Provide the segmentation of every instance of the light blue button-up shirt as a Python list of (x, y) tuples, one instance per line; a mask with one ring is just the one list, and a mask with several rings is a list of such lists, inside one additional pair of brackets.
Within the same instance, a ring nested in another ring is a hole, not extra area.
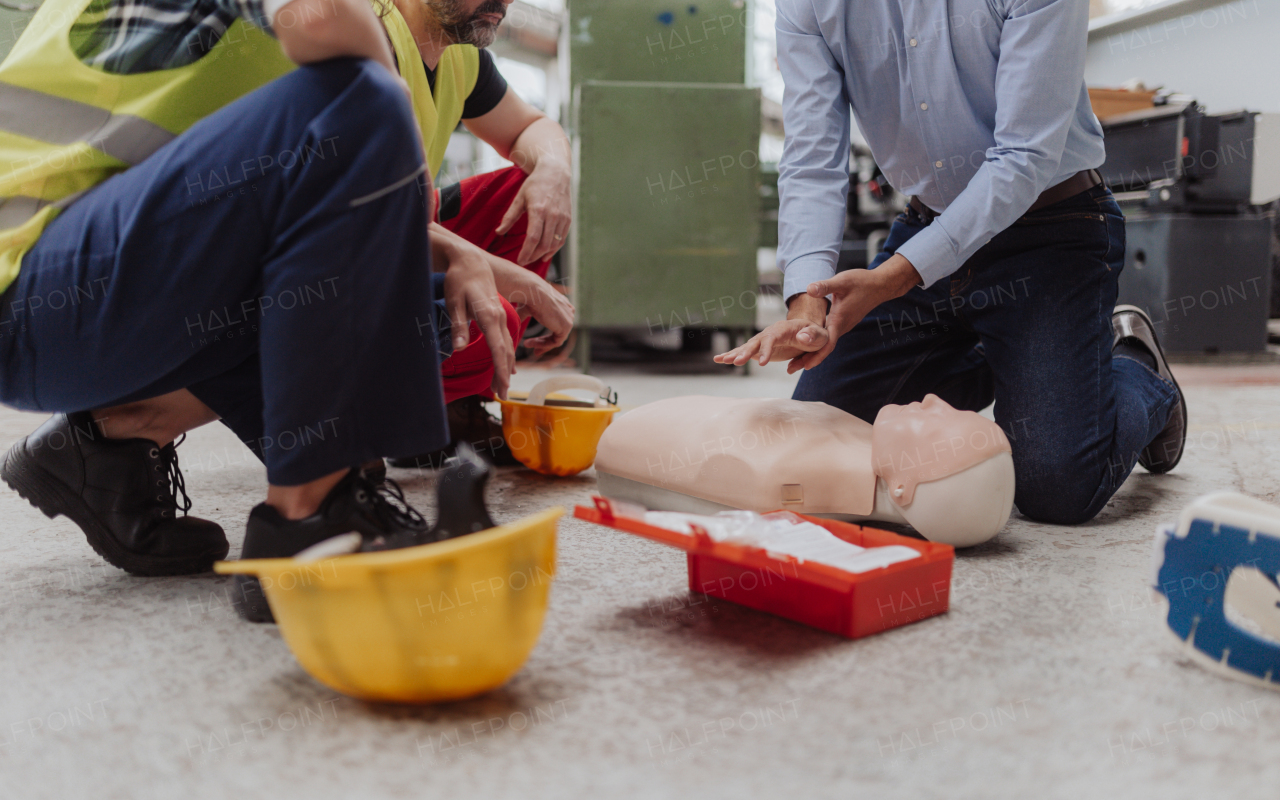
[(784, 271), (784, 296), (788, 298), (835, 274), (844, 225), (849, 175), (850, 107), (877, 163), (895, 189), (919, 199), (941, 215), (897, 251), (914, 265), (926, 286), (955, 272), (974, 252), (1025, 213), (1042, 191), (1082, 170), (1099, 167), (1105, 159), (1102, 130), (1091, 109), (1083, 79), (1089, 2), (1080, 0), (776, 0), (778, 61), (785, 81), (784, 113), (786, 140), (780, 167), (780, 266)]

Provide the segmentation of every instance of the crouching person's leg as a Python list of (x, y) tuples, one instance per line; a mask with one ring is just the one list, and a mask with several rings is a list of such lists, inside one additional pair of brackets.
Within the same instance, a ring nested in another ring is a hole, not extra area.
[[(9, 452), (3, 476), (49, 515), (64, 514), (80, 524), (97, 550), (115, 565), (143, 575), (205, 570), (228, 549), (220, 529), (195, 532), (177, 526), (188, 504), (170, 437), (220, 416), (265, 460), (271, 488), (267, 500), (250, 515), (243, 556), (287, 556), (327, 537), (354, 530), (371, 537), (424, 526), (421, 516), (350, 469), (387, 452), (418, 452), (442, 446), (446, 438), (437, 349), (416, 346), (423, 325), (433, 326), (422, 149), (406, 97), (391, 76), (372, 62), (340, 60), (302, 68), (205, 119), (138, 166), (100, 185), (49, 226), (5, 296), (0, 326), (0, 400), (13, 407), (63, 412)], [(35, 300), (67, 286), (82, 287), (78, 302), (51, 314)]]

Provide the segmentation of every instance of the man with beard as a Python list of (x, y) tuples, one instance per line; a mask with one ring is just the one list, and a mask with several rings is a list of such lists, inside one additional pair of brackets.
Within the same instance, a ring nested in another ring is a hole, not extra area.
[[(571, 219), (570, 144), (561, 127), (510, 90), (487, 51), (512, 0), (393, 0), (395, 8), (413, 34), (440, 119), (435, 127), (437, 139), (426, 144), (429, 152), (443, 155), (450, 133), (460, 123), (516, 166), (466, 179), (440, 190), (436, 223), (432, 226), (434, 253), (441, 263), (469, 262), (488, 265), (504, 298), (513, 341), (518, 342), (530, 315), (544, 326), (548, 333), (526, 343), (536, 354), (561, 345), (572, 328), (575, 310), (565, 296), (544, 280), (553, 255), (563, 247)], [(445, 450), (391, 461), (396, 467), (438, 466), (458, 441), (467, 441), (497, 464), (515, 464), (504, 442), (501, 427), (483, 408), (482, 401), (492, 396), (491, 387), (506, 386), (506, 367), (494, 371), (495, 356), (508, 352), (504, 341), (495, 353), (473, 325), (469, 344), (445, 360), (442, 368), (452, 443)]]

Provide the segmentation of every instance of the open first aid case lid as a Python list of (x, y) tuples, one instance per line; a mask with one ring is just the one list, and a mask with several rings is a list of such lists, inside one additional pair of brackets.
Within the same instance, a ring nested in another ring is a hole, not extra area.
[(903, 546), (916, 550), (920, 556), (857, 574), (809, 560), (769, 552), (763, 548), (715, 539), (694, 523), (689, 534), (646, 523), (643, 508), (594, 496), (592, 506), (576, 506), (575, 517), (687, 551), (690, 589), (850, 638), (857, 638), (947, 612), (954, 552), (953, 546), (903, 536), (888, 531), (803, 515), (796, 515), (823, 528), (844, 541), (865, 548)]

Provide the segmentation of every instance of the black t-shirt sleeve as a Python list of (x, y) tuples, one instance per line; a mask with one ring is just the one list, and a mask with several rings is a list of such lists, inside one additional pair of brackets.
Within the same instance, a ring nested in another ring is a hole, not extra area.
[(507, 92), (508, 84), (498, 70), (492, 55), (482, 48), (479, 52), (479, 72), (475, 87), (465, 102), (462, 115), (462, 119), (473, 119), (487, 114), (499, 104)]

